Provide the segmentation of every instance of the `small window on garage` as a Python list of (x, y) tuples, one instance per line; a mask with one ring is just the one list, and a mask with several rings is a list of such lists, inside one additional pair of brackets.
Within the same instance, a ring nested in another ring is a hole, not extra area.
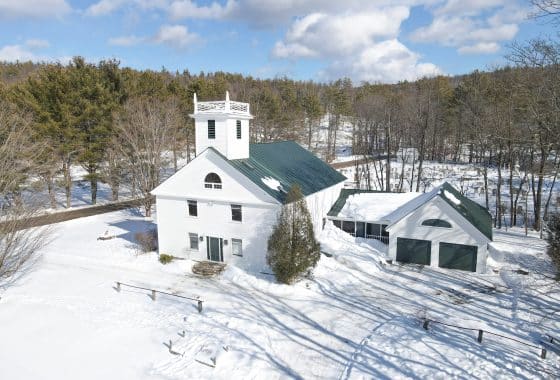
[(452, 228), (452, 225), (448, 222), (444, 220), (440, 219), (427, 219), (422, 222), (423, 227), (424, 226), (436, 227), (447, 228)]

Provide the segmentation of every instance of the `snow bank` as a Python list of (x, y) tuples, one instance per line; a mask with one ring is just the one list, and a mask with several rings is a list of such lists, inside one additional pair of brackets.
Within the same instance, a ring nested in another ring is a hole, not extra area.
[(333, 256), (339, 262), (352, 268), (359, 268), (368, 272), (374, 272), (380, 269), (380, 263), (385, 261), (387, 257), (387, 246), (377, 240), (371, 239), (356, 238), (334, 226), (331, 221), (327, 221), (319, 239), (322, 251)]

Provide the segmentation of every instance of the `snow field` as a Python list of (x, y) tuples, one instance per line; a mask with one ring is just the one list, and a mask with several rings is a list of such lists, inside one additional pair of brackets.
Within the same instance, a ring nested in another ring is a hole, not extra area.
[[(69, 378), (92, 379), (263, 379), (455, 378), (459, 379), (552, 378), (560, 369), (559, 358), (550, 352), (548, 360), (541, 360), (537, 349), (485, 335), (482, 345), (476, 342), (476, 334), (431, 323), (429, 331), (422, 330), (422, 317), (464, 327), (481, 328), (534, 344), (544, 332), (560, 336), (560, 321), (550, 312), (560, 305), (560, 290), (536, 271), (548, 270), (549, 263), (544, 251), (544, 242), (534, 236), (524, 237), (520, 230), (497, 232), (491, 249), (495, 266), (501, 273), (475, 274), (418, 267), (381, 264), (385, 256), (383, 243), (354, 238), (328, 224), (321, 237), (322, 249), (333, 257), (322, 256), (313, 278), (304, 280), (292, 286), (276, 284), (269, 275), (248, 273), (230, 266), (220, 277), (209, 279), (198, 278), (190, 272), (191, 262), (182, 259), (162, 266), (154, 253), (137, 255), (133, 234), (151, 227), (153, 223), (132, 211), (120, 211), (56, 224), (52, 243), (43, 250), (40, 260), (23, 278), (2, 292), (0, 302), (0, 359), (2, 379), (52, 379)], [(204, 301), (203, 312), (198, 314), (195, 303), (158, 294), (154, 302), (145, 291), (123, 288), (120, 293), (114, 290), (115, 281), (191, 296), (201, 296)], [(520, 267), (530, 270), (529, 277), (512, 271)], [(106, 232), (117, 237), (104, 241), (96, 240)], [(208, 365), (216, 355), (215, 367)]]

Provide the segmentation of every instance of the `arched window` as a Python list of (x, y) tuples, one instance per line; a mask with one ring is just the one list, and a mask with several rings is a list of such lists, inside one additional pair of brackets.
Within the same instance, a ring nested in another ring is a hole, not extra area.
[(222, 187), (222, 183), (220, 177), (215, 173), (209, 173), (205, 178), (204, 183), (204, 187), (210, 189), (214, 188), (215, 189), (221, 189)]
[(452, 225), (448, 222), (444, 220), (440, 219), (426, 219), (428, 220), (424, 220), (422, 223), (423, 226), (437, 227), (448, 228), (452, 228)]

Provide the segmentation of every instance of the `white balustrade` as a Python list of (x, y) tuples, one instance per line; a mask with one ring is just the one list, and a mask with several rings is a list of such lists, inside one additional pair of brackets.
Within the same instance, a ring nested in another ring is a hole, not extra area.
[(240, 114), (249, 115), (249, 104), (240, 102), (225, 100), (227, 101), (218, 101), (196, 102), (195, 105), (195, 113), (203, 113), (226, 112), (236, 114)]

